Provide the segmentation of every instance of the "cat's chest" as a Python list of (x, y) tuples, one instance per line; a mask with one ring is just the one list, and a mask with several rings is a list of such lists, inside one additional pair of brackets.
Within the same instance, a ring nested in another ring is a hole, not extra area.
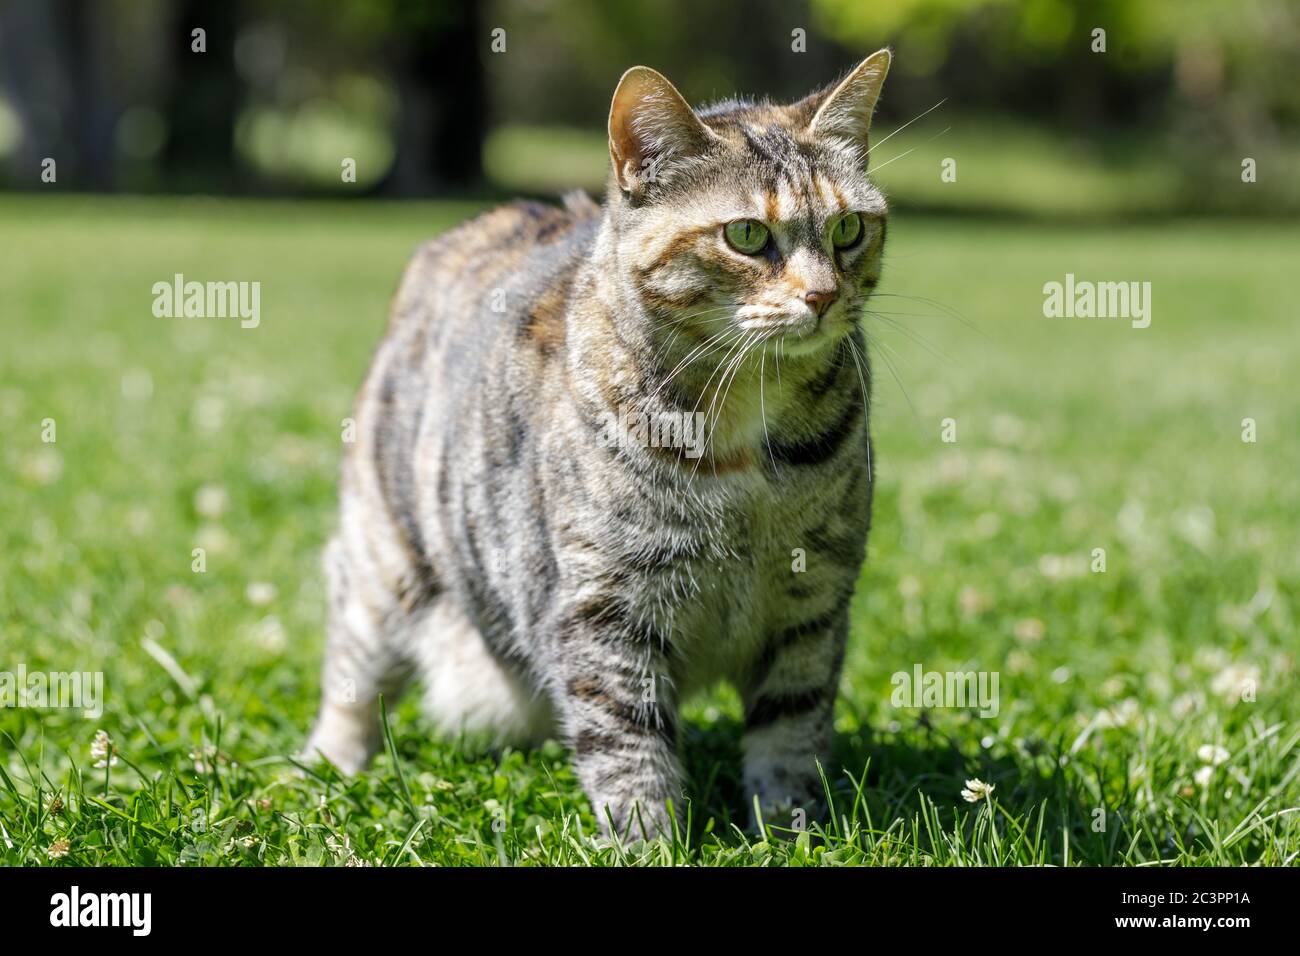
[(805, 595), (820, 588), (834, 588), (845, 570), (834, 568), (831, 574), (819, 574), (816, 562), (809, 572), (808, 552), (827, 520), (829, 510), (823, 489), (800, 483), (773, 481), (759, 474), (741, 477), (729, 486), (725, 508), (699, 514), (699, 533), (711, 546), (700, 555), (672, 563), (653, 577), (642, 598), (669, 609), (680, 690), (687, 694), (721, 679), (732, 679), (760, 654), (771, 633), (783, 626), (795, 594)]

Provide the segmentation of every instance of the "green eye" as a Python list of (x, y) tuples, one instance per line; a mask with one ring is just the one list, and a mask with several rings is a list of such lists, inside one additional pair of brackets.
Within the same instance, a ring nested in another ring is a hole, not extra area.
[(766, 226), (756, 220), (747, 219), (733, 222), (726, 224), (724, 231), (725, 236), (729, 244), (739, 252), (748, 255), (756, 254), (766, 247), (769, 237), (769, 231)]
[(861, 216), (857, 213), (849, 213), (840, 219), (833, 229), (832, 234), (832, 242), (835, 247), (842, 249), (850, 247), (856, 243), (862, 232)]

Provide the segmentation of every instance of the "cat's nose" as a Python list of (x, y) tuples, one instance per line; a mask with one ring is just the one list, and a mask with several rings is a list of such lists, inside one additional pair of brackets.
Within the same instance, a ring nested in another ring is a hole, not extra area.
[(825, 312), (838, 297), (838, 290), (813, 290), (805, 293), (804, 300), (819, 316), (824, 314)]

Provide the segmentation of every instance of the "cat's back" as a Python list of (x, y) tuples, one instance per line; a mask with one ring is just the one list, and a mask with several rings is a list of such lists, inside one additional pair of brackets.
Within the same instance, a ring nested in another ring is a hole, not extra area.
[(415, 468), (422, 436), (434, 450), (465, 428), (482, 440), (502, 432), (494, 421), (505, 413), (508, 401), (538, 394), (544, 370), (562, 355), (567, 312), (575, 279), (588, 257), (601, 220), (601, 209), (586, 194), (572, 194), (561, 207), (527, 200), (492, 209), (421, 245), (408, 265), (392, 305), (388, 327), (356, 399), (358, 440), (345, 457), (344, 482), (368, 488), (399, 521), (418, 554)]
[(560, 335), (570, 283), (589, 253), (600, 221), (601, 208), (584, 193), (566, 195), (562, 207), (535, 201), (517, 201), (488, 211), (423, 244), (409, 263), (394, 302), (388, 338), (417, 338), (458, 352), (489, 341), (506, 326), (543, 339)]

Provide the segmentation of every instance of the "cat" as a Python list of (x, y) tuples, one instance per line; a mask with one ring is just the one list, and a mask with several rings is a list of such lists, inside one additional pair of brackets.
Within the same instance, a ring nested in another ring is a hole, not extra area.
[(826, 753), (849, 626), (849, 604), (865, 553), (873, 486), (868, 417), (870, 379), (860, 314), (880, 275), (888, 209), (866, 174), (869, 125), (892, 55), (881, 49), (834, 85), (790, 105), (732, 100), (695, 112), (666, 78), (645, 66), (627, 70), (614, 93), (608, 123), (611, 174), (603, 208), (584, 195), (567, 196), (563, 208), (527, 201), (492, 210), (420, 247), (401, 281), (387, 330), (355, 403), (356, 438), (342, 462), (340, 526), (324, 554), (330, 601), (320, 712), (304, 751), (350, 773), (364, 767), (381, 741), (377, 696), (393, 700), (414, 676), (423, 681), (428, 711), (440, 728), (522, 746), (558, 735), (572, 750), (575, 770), (604, 833), (646, 838), (670, 831), (684, 803), (678, 747), (680, 701), (724, 679), (744, 699), (743, 787), (770, 821), (817, 812), (822, 791), (816, 758)]

